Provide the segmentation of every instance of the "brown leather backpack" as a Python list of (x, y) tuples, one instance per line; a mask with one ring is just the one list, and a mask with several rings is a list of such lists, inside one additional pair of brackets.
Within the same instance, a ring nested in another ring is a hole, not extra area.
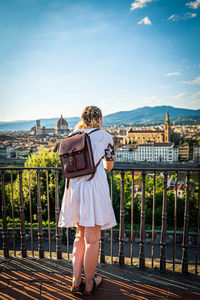
[(64, 178), (67, 178), (67, 189), (69, 186), (69, 179), (77, 177), (91, 174), (91, 176), (88, 180), (92, 179), (100, 162), (103, 157), (100, 160), (95, 167), (94, 161), (91, 143), (89, 135), (99, 129), (95, 129), (87, 133), (83, 132), (79, 132), (75, 133), (60, 141), (58, 145), (58, 153), (60, 157), (61, 161), (62, 171)]

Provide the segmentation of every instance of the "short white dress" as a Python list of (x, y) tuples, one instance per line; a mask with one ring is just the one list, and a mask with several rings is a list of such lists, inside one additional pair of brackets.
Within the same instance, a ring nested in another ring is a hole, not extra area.
[[(93, 178), (89, 181), (86, 180), (92, 176), (90, 175), (70, 179), (70, 186), (67, 190), (66, 183), (59, 216), (58, 227), (73, 227), (77, 225), (78, 222), (80, 226), (92, 227), (96, 225), (100, 225), (102, 230), (116, 226), (116, 221), (112, 205), (111, 203), (109, 187), (106, 174), (104, 167), (104, 158), (100, 163)], [(111, 135), (103, 129), (90, 134), (90, 138), (93, 151), (95, 166), (100, 159), (100, 158), (105, 155), (105, 150), (108, 149), (109, 144), (113, 145), (113, 140)], [(84, 131), (88, 133), (95, 128), (90, 129), (84, 129)]]

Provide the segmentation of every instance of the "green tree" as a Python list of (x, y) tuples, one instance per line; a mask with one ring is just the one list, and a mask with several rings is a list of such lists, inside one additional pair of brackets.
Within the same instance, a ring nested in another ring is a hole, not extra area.
[[(32, 203), (32, 207), (33, 219), (37, 220), (37, 174), (36, 170), (24, 170), (22, 174), (23, 195), (25, 218), (25, 220), (30, 221), (29, 194), (29, 175), (30, 177), (30, 186)], [(52, 152), (54, 151), (49, 152), (46, 148), (41, 148), (38, 152), (38, 154), (33, 154), (27, 158), (24, 166), (28, 168), (39, 167), (60, 167), (60, 159), (57, 153)], [(47, 220), (48, 214), (47, 207), (47, 203), (46, 170), (40, 170), (40, 186), (42, 209), (42, 216), (43, 220)], [(55, 174), (54, 170), (48, 171), (48, 182), (50, 203), (51, 221), (55, 221)], [(19, 184), (20, 186), (19, 177), (19, 173), (13, 185), (13, 192), (15, 215), (16, 217), (20, 217), (19, 211), (20, 197), (20, 191)], [(5, 189), (9, 215), (11, 216), (11, 184), (7, 184)], [(64, 187), (65, 182), (60, 171), (59, 172), (59, 195), (60, 203), (62, 198)]]

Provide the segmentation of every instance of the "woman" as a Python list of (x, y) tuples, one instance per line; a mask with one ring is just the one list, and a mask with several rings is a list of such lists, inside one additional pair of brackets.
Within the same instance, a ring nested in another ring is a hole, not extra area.
[[(69, 189), (65, 188), (58, 224), (59, 227), (71, 227), (78, 226), (73, 248), (73, 265), (72, 292), (83, 291), (84, 294), (89, 295), (102, 283), (102, 277), (98, 276), (94, 278), (99, 252), (99, 243), (101, 230), (107, 229), (116, 225), (116, 221), (111, 203), (108, 184), (105, 169), (112, 170), (114, 164), (113, 159), (114, 159), (113, 142), (111, 135), (103, 130), (98, 130), (90, 134), (90, 138), (92, 147), (95, 165), (104, 156), (97, 168), (94, 178), (88, 181), (91, 175), (84, 176), (70, 179), (70, 185)], [(76, 132), (82, 130), (88, 133), (96, 128), (101, 129), (103, 123), (101, 110), (95, 106), (87, 106), (84, 110), (81, 116), (81, 122), (78, 124)], [(84, 285), (81, 278), (82, 266), (84, 265), (85, 280)]]

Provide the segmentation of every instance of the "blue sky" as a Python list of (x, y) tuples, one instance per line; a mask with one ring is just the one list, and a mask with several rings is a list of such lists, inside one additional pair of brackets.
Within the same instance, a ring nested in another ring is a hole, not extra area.
[(129, 110), (144, 106), (169, 105), (186, 108), (200, 109), (200, 0), (191, 1), (187, 0), (103, 0), (99, 1), (93, 0), (0, 0), (0, 121), (22, 120), (42, 118), (59, 117), (61, 113), (66, 117), (79, 116), (86, 105), (98, 105), (105, 114), (123, 110)]

